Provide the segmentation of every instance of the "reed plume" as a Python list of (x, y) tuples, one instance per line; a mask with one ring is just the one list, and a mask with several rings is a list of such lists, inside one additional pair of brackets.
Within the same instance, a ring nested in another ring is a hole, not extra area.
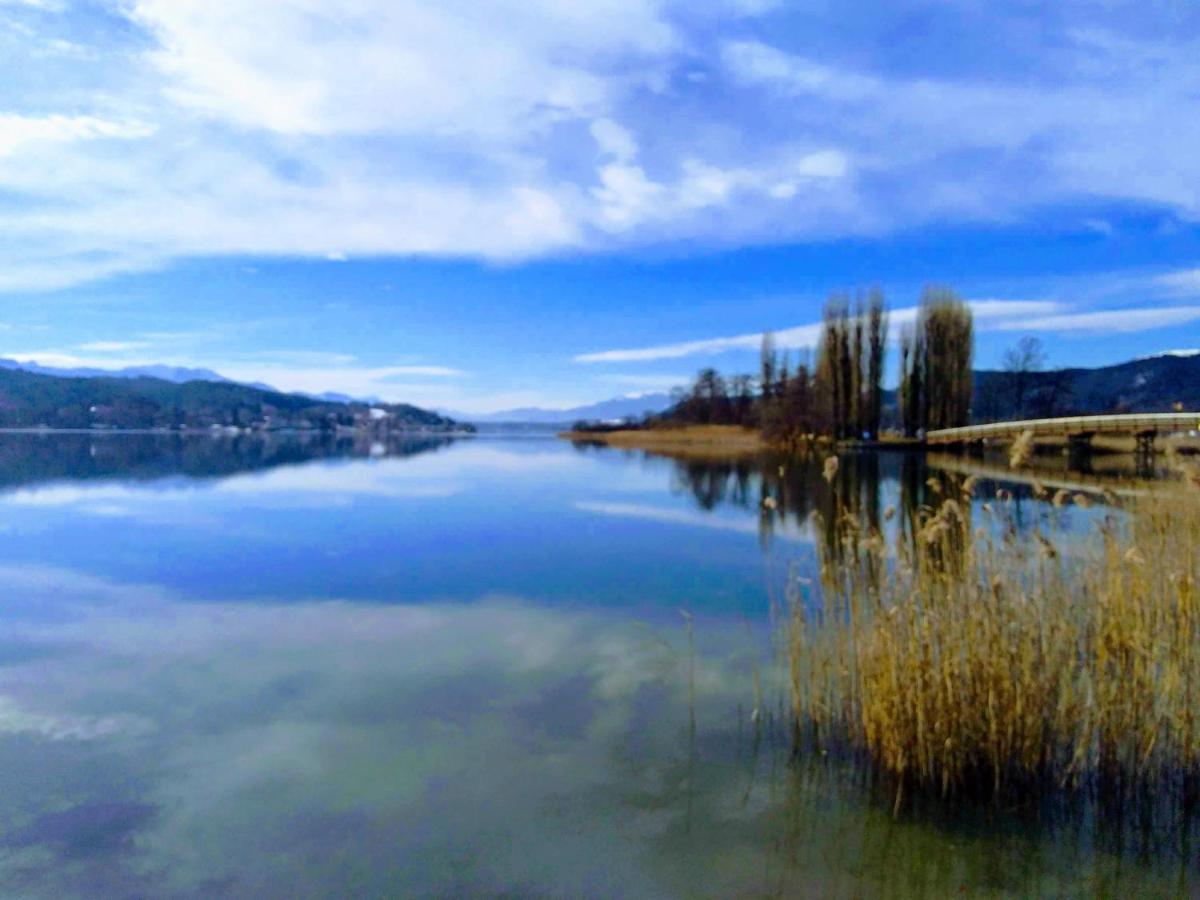
[[(800, 735), (823, 750), (844, 748), (895, 779), (899, 787), (948, 795), (977, 794), (996, 796), (1016, 790), (1071, 790), (1100, 783), (1150, 787), (1184, 794), (1200, 783), (1200, 502), (1186, 495), (1144, 501), (1105, 520), (1084, 539), (1050, 531), (1020, 531), (1007, 517), (1006, 506), (972, 508), (970, 501), (950, 499), (920, 513), (912, 536), (891, 557), (879, 532), (845, 529), (834, 554), (824, 547), (820, 588), (793, 601), (789, 635), (792, 693)], [(975, 514), (986, 519), (977, 532), (971, 529)], [(1056, 506), (1071, 499), (1060, 491)]]

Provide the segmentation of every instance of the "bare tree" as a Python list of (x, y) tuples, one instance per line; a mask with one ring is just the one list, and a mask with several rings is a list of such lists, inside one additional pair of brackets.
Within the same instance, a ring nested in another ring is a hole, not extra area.
[(727, 422), (729, 418), (729, 404), (725, 381), (715, 368), (708, 367), (699, 372), (692, 390), (692, 400), (694, 404), (696, 420), (706, 424), (711, 423), (715, 424)]
[(1045, 355), (1041, 341), (1034, 336), (1025, 336), (1005, 352), (1002, 363), (1012, 398), (1015, 418), (1020, 418), (1024, 416), (1032, 375), (1043, 368), (1045, 361)]
[(751, 417), (753, 402), (753, 376), (746, 374), (732, 376), (729, 383), (734, 423), (743, 426), (749, 424)]

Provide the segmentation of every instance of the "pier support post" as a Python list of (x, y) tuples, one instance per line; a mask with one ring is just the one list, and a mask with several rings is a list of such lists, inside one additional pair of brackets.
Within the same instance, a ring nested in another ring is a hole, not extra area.
[(1088, 432), (1068, 434), (1068, 469), (1075, 471), (1090, 471), (1093, 432)]
[(1138, 476), (1147, 478), (1154, 477), (1154, 458), (1155, 450), (1154, 443), (1157, 432), (1151, 430), (1139, 432), (1135, 435), (1136, 439), (1135, 465)]
[(1083, 432), (1068, 435), (1068, 448), (1071, 455), (1079, 454), (1090, 453), (1091, 449), (1091, 443), (1094, 433), (1092, 432)]

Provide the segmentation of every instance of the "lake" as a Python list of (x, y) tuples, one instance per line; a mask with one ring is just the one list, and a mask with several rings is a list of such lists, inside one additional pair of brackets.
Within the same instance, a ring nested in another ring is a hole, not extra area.
[[(698, 896), (1186, 895), (1200, 890), (1200, 868), (1186, 828), (1164, 836), (1096, 815), (990, 808), (893, 810), (864, 774), (843, 761), (794, 757), (777, 623), (791, 584), (814, 577), (821, 526), (846, 505), (890, 534), (957, 467), (1008, 484), (1003, 467), (895, 454), (845, 456), (834, 486), (822, 479), (820, 460), (680, 460), (566, 443), (544, 435), (414, 439), (386, 445), (303, 436), (235, 437), (93, 434), (2, 434), (0, 444), (0, 889), (6, 896)], [(1056, 509), (1013, 482), (1027, 520), (1056, 516), (1079, 533), (1104, 509)], [(1045, 483), (1122, 485), (1125, 471), (1072, 473), (1062, 466), (1044, 472)]]

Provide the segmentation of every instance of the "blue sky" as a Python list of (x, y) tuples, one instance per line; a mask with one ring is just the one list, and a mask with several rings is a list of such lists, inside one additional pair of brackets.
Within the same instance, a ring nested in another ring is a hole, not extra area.
[(809, 343), (829, 291), (880, 285), (901, 322), (927, 282), (951, 284), (976, 305), (980, 364), (991, 365), (1024, 333), (1040, 335), (1054, 364), (1099, 364), (1200, 343), (1200, 6), (1186, 2), (880, 3), (631, 0), (407, 3), (402, 0), (96, 0), (0, 0), (0, 355), (62, 365), (193, 364), (295, 390), (335, 390), (479, 412), (521, 405), (565, 405), (672, 386), (709, 364), (730, 372), (753, 370), (759, 333), (768, 328), (794, 349)]

